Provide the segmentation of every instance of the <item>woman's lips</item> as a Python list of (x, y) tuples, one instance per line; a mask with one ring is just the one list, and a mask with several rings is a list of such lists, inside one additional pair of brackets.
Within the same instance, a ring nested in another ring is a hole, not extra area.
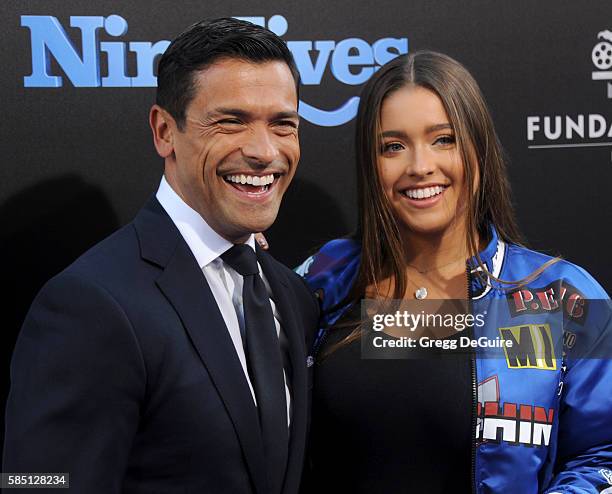
[(417, 208), (428, 208), (437, 204), (440, 200), (449, 186), (445, 185), (434, 185), (427, 187), (411, 188), (403, 189), (400, 193), (404, 199), (411, 205)]

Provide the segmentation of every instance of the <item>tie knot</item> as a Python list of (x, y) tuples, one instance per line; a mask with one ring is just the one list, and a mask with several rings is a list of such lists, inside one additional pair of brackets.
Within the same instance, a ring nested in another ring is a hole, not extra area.
[(254, 275), (259, 273), (256, 255), (253, 249), (246, 244), (237, 244), (221, 255), (222, 260), (226, 263), (242, 276)]

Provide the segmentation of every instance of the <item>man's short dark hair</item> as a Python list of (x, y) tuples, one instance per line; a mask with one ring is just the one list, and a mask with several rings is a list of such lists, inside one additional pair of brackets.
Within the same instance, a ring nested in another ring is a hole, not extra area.
[(156, 103), (170, 113), (175, 120), (179, 129), (182, 130), (185, 120), (185, 111), (195, 94), (194, 73), (204, 69), (223, 58), (237, 59), (257, 63), (276, 61), (286, 62), (296, 83), (296, 90), (299, 86), (299, 73), (291, 53), (283, 40), (269, 30), (251, 23), (231, 18), (218, 18), (210, 20), (204, 20), (192, 25), (175, 38), (160, 59), (158, 67)]

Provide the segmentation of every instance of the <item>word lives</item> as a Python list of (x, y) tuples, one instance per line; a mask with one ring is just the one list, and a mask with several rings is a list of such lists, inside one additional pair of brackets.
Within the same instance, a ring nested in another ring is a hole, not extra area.
[[(69, 23), (74, 32), (70, 36), (56, 17), (45, 15), (21, 15), (21, 26), (30, 30), (32, 73), (24, 78), (24, 87), (61, 88), (65, 77), (52, 72), (52, 60), (56, 63), (74, 87), (156, 87), (155, 61), (168, 48), (170, 40), (148, 41), (126, 41), (122, 39), (128, 32), (128, 21), (119, 15), (113, 14), (108, 16), (70, 16)], [(351, 86), (362, 85), (383, 65), (397, 56), (408, 52), (408, 38), (384, 37), (371, 43), (356, 36), (340, 40), (287, 40), (287, 45), (294, 57), (303, 85), (319, 86), (327, 79), (335, 80), (339, 84)], [(300, 100), (299, 111), (301, 116), (312, 123), (322, 126), (337, 126), (352, 120), (356, 115), (359, 102), (359, 96), (351, 96), (331, 109), (322, 109)], [(263, 16), (235, 17), (263, 26), (283, 37), (288, 29), (287, 19), (281, 15), (274, 15), (267, 19)], [(135, 68), (128, 74), (128, 68), (130, 60), (135, 60)], [(80, 39), (80, 48), (76, 41)]]

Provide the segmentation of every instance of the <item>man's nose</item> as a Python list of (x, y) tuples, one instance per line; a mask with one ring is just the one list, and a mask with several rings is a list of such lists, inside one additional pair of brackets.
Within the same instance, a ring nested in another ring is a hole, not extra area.
[(266, 165), (272, 162), (278, 158), (279, 151), (272, 134), (272, 131), (266, 127), (261, 126), (257, 126), (250, 131), (242, 147), (242, 152), (245, 158), (251, 161)]

